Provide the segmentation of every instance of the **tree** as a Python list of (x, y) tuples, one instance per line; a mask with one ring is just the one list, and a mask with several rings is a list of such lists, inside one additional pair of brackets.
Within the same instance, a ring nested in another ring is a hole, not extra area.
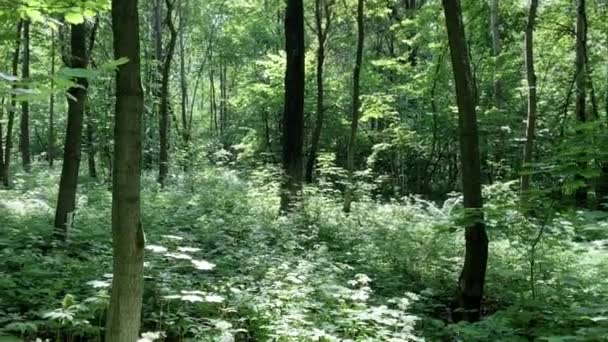
[(499, 0), (491, 0), (490, 7), (491, 16), (490, 17), (490, 25), (492, 40), (492, 55), (495, 59), (495, 69), (493, 77), (493, 89), (494, 103), (496, 107), (500, 109), (502, 106), (502, 93), (500, 77), (496, 74), (500, 71), (500, 66), (498, 63), (498, 59), (501, 53), (501, 42), (499, 26)]
[(355, 165), (356, 143), (360, 112), (360, 77), (363, 54), (365, 31), (363, 18), (364, 0), (358, 0), (357, 7), (357, 30), (358, 28), (356, 59), (353, 74), (352, 107), (351, 110), (352, 114), (351, 121), (351, 129), (347, 147), (346, 167), (348, 174), (349, 181), (345, 193), (343, 208), (344, 212), (350, 212), (352, 199), (353, 185), (353, 176)]
[(317, 55), (316, 66), (317, 70), (316, 77), (317, 89), (316, 116), (313, 133), (311, 139), (311, 146), (306, 166), (306, 172), (305, 176), (308, 183), (312, 182), (317, 157), (319, 141), (321, 136), (324, 118), (324, 79), (325, 47), (329, 31), (330, 31), (332, 22), (332, 12), (333, 0), (315, 0), (315, 31), (318, 45), (316, 53)]
[[(30, 149), (29, 106), (29, 101), (22, 101), (22, 111), (20, 121), (20, 146), (23, 169), (27, 172), (29, 172), (31, 167)], [(23, 23), (23, 49), (22, 72), (22, 78), (25, 82), (30, 78), (30, 21), (26, 19)]]
[(141, 75), (138, 6), (138, 0), (112, 0), (112, 22), (114, 41), (114, 55), (116, 59), (128, 58), (128, 63), (119, 66), (116, 76), (116, 101), (114, 135), (115, 140), (112, 200), (113, 277), (110, 304), (107, 317), (106, 342), (137, 342), (140, 328), (143, 290), (144, 235), (141, 219), (141, 203), (140, 199), (142, 151), (141, 142), (142, 119), (144, 103)]
[(461, 9), (460, 0), (442, 0), (444, 9), (455, 84), (459, 121), (460, 151), (462, 185), (465, 213), (465, 262), (459, 280), (459, 303), (464, 319), (472, 322), (479, 319), (487, 264), (488, 250), (488, 243), (482, 211), (483, 205), (481, 190), (481, 177), (479, 143), (476, 113), (476, 106), (470, 65)]
[(168, 174), (169, 164), (169, 127), (170, 105), (169, 88), (171, 65), (177, 40), (177, 32), (173, 20), (173, 7), (176, 0), (165, 0), (167, 12), (166, 17), (166, 23), (170, 32), (170, 37), (162, 68), (160, 98), (159, 121), (160, 148), (159, 163), (159, 169), (158, 182), (163, 188)]
[[(586, 105), (586, 89), (587, 81), (586, 62), (587, 48), (586, 44), (587, 34), (587, 25), (585, 0), (577, 0), (576, 5), (576, 53), (575, 64), (576, 68), (575, 75), (575, 113), (577, 120), (581, 123), (587, 122)], [(579, 207), (587, 207), (588, 188), (586, 184), (577, 188), (575, 194), (575, 201)], [(582, 183), (586, 183), (585, 177), (579, 174), (574, 177)], [(579, 164), (580, 168), (584, 168), (583, 164)]]
[[(51, 92), (50, 96), (49, 105), (48, 137), (47, 158), (49, 165), (49, 167), (53, 167), (55, 155), (55, 100), (54, 88), (55, 84), (53, 79), (51, 79), (51, 83), (50, 87)], [(55, 33), (56, 32), (52, 31), (51, 36), (51, 76), (53, 77), (55, 74), (55, 56), (56, 54)]]
[[(71, 218), (76, 207), (76, 198), (78, 178), (81, 155), (81, 141), (88, 84), (88, 80), (84, 77), (78, 77), (75, 81), (76, 84), (68, 90), (68, 114), (66, 135), (62, 168), (54, 223), (56, 235), (65, 240), (67, 237), (69, 226), (72, 221)], [(77, 25), (71, 25), (70, 54), (67, 59), (70, 68), (87, 69), (88, 60), (86, 40), (86, 24), (82, 23)]]
[[(528, 87), (528, 105), (527, 112), (526, 141), (524, 146), (523, 159), (524, 166), (532, 162), (536, 123), (537, 100), (536, 77), (534, 62), (534, 29), (537, 9), (538, 7), (538, 0), (531, 0), (528, 15), (525, 33), (525, 54), (526, 76)], [(530, 184), (530, 174), (526, 170), (521, 177), (521, 189), (522, 193), (528, 191)]]
[(303, 0), (288, 0), (285, 15), (285, 44), (286, 56), (285, 90), (283, 120), (282, 153), (283, 168), (285, 173), (281, 188), (281, 211), (289, 210), (296, 202), (302, 187), (303, 169), (303, 157), (302, 152), (304, 141), (304, 112), (305, 60)]
[[(4, 186), (8, 188), (10, 184), (10, 166), (13, 141), (12, 139), (16, 104), (17, 104), (14, 92), (11, 96), (10, 106), (8, 110), (7, 127), (5, 144), (5, 149), (3, 155), (4, 159), (0, 161), (3, 166), (1, 169), (2, 173), (0, 176)], [(20, 49), (23, 26), (23, 21), (19, 19), (17, 26), (17, 32), (12, 60), (12, 73), (13, 77), (17, 78), (18, 74)], [(17, 85), (13, 85), (12, 88), (15, 89)], [(2, 138), (0, 134), (0, 139)]]

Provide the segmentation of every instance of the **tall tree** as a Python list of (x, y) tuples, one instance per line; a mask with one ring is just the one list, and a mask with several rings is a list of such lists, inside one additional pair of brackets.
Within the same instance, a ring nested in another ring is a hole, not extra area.
[(474, 321), (479, 320), (487, 264), (488, 250), (488, 242), (482, 210), (483, 204), (481, 189), (481, 179), (479, 141), (476, 113), (476, 104), (468, 52), (461, 10), (460, 0), (442, 0), (445, 16), (454, 77), (459, 118), (460, 151), (462, 186), (464, 201), (466, 227), (465, 232), (465, 262), (459, 280), (459, 304), (465, 320)]
[(356, 58), (353, 73), (352, 107), (351, 128), (347, 149), (346, 168), (348, 173), (349, 183), (346, 188), (343, 207), (344, 212), (350, 212), (351, 208), (352, 196), (354, 184), (353, 174), (354, 174), (356, 147), (357, 132), (358, 128), (360, 113), (360, 77), (363, 53), (365, 35), (364, 24), (364, 0), (358, 0), (357, 7), (357, 30), (358, 28)]
[[(24, 170), (29, 172), (31, 165), (30, 148), (29, 105), (29, 101), (22, 101), (22, 111), (20, 121), (20, 146), (22, 161), (22, 165)], [(23, 81), (28, 81), (30, 74), (30, 20), (25, 20), (23, 24), (23, 49), (22, 72), (22, 77)]]
[(287, 0), (284, 25), (285, 29), (286, 59), (285, 90), (283, 120), (282, 151), (282, 158), (284, 173), (284, 179), (281, 186), (281, 210), (286, 211), (293, 207), (298, 201), (298, 197), (302, 187), (303, 173), (304, 116), (305, 57), (303, 0)]
[(490, 7), (490, 25), (492, 40), (492, 55), (495, 59), (495, 68), (493, 78), (493, 89), (494, 103), (496, 107), (500, 109), (502, 106), (501, 82), (500, 78), (498, 74), (500, 70), (500, 66), (498, 62), (498, 58), (501, 52), (501, 40), (499, 26), (499, 0), (491, 0)]
[(159, 169), (158, 182), (163, 188), (168, 174), (169, 164), (169, 131), (170, 125), (169, 121), (170, 111), (170, 104), (169, 89), (171, 65), (177, 40), (177, 30), (173, 21), (173, 9), (176, 0), (165, 0), (166, 8), (167, 12), (165, 20), (170, 32), (170, 37), (163, 63), (161, 79), (159, 123), (160, 146), (159, 165)]
[[(63, 239), (67, 239), (68, 227), (72, 221), (71, 218), (76, 207), (76, 198), (77, 186), (81, 154), (81, 141), (88, 84), (88, 80), (82, 76), (75, 79), (76, 85), (71, 87), (68, 91), (68, 112), (66, 136), (65, 140), (63, 161), (54, 223), (56, 235)], [(86, 69), (88, 62), (86, 39), (86, 24), (82, 23), (77, 25), (71, 25), (70, 49), (70, 53), (67, 59), (70, 68)]]
[[(50, 167), (52, 167), (54, 163), (55, 143), (55, 102), (54, 85), (54, 81), (51, 77), (50, 91), (51, 90), (49, 105), (48, 137), (47, 158)], [(53, 30), (51, 33), (51, 76), (54, 76), (55, 72), (55, 60), (56, 50), (55, 37), (55, 33)]]
[[(526, 76), (528, 87), (528, 105), (527, 112), (526, 141), (524, 146), (523, 159), (524, 166), (532, 162), (535, 135), (536, 121), (537, 103), (536, 76), (534, 62), (534, 31), (536, 16), (538, 5), (538, 0), (530, 0), (530, 4), (529, 9), (525, 33), (525, 54)], [(521, 189), (522, 193), (528, 191), (530, 184), (530, 175), (527, 170), (521, 177)]]
[[(587, 81), (586, 62), (587, 48), (586, 44), (587, 34), (587, 28), (586, 7), (585, 0), (576, 0), (576, 52), (575, 65), (576, 69), (575, 82), (575, 114), (578, 121), (581, 123), (587, 122), (586, 104), (587, 94), (586, 89)], [(586, 185), (578, 188), (575, 193), (575, 198), (576, 202), (579, 207), (587, 207), (588, 189)], [(576, 175), (576, 178), (586, 184), (585, 176), (580, 175)]]
[[(5, 187), (9, 187), (10, 183), (10, 166), (13, 140), (13, 130), (15, 115), (15, 110), (17, 103), (15, 94), (11, 94), (11, 102), (8, 110), (7, 127), (4, 156), (4, 160), (0, 162), (3, 163), (2, 173), (0, 176)], [(15, 79), (18, 75), (20, 50), (23, 27), (23, 22), (21, 19), (17, 25), (17, 32), (12, 60), (12, 74)], [(15, 89), (17, 85), (13, 85), (13, 89)]]
[(185, 148), (188, 149), (189, 139), (190, 139), (189, 128), (189, 121), (187, 113), (188, 95), (188, 83), (186, 75), (186, 55), (184, 31), (186, 30), (187, 21), (184, 9), (188, 4), (181, 0), (178, 5), (180, 22), (179, 33), (180, 73), (181, 106), (182, 134), (182, 138)]
[(333, 0), (315, 0), (315, 31), (318, 45), (316, 53), (317, 57), (316, 64), (317, 71), (316, 75), (317, 91), (316, 114), (313, 133), (311, 139), (311, 146), (306, 166), (306, 172), (305, 176), (308, 183), (312, 182), (317, 157), (319, 141), (320, 141), (324, 118), (324, 77), (325, 49), (328, 33), (331, 28), (332, 20), (332, 12)]
[(114, 134), (115, 145), (114, 154), (112, 204), (113, 274), (111, 296), (107, 320), (105, 342), (137, 342), (140, 329), (143, 289), (144, 236), (141, 219), (141, 202), (140, 198), (142, 149), (141, 132), (144, 103), (141, 74), (139, 22), (137, 0), (112, 0), (112, 24), (114, 40), (114, 55), (116, 59), (128, 57), (128, 62), (118, 68), (116, 76), (116, 100)]

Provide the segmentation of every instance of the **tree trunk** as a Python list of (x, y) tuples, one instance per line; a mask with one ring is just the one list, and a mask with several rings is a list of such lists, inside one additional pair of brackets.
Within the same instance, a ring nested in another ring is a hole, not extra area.
[(364, 0), (358, 0), (357, 13), (357, 20), (358, 34), (356, 58), (353, 74), (352, 112), (351, 125), (351, 130), (348, 142), (346, 161), (346, 167), (349, 179), (346, 188), (343, 208), (344, 212), (350, 212), (351, 208), (352, 196), (354, 184), (354, 176), (353, 178), (355, 164), (356, 144), (358, 125), (360, 113), (360, 76), (364, 44), (364, 24), (363, 20)]
[(281, 185), (281, 201), (280, 208), (282, 212), (293, 209), (300, 200), (299, 198), (302, 187), (303, 167), (304, 121), (305, 56), (304, 35), (304, 17), (302, 0), (287, 0), (284, 25), (285, 33), (286, 66), (285, 81), (285, 95), (283, 117), (282, 152), (282, 158), (284, 173), (284, 179)]
[[(22, 111), (20, 121), (20, 146), (23, 169), (27, 172), (29, 172), (31, 168), (30, 145), (29, 111), (29, 101), (22, 101)], [(23, 50), (22, 73), (22, 80), (26, 82), (29, 80), (30, 74), (30, 23), (27, 19), (23, 24)]]
[[(77, 187), (81, 154), (81, 141), (88, 81), (86, 78), (77, 78), (76, 82), (78, 86), (73, 87), (68, 90), (68, 111), (67, 126), (63, 160), (55, 218), (54, 222), (55, 230), (55, 234), (63, 240), (67, 239), (68, 230), (76, 207), (76, 199)], [(69, 67), (83, 69), (87, 68), (88, 60), (86, 42), (86, 24), (71, 25), (71, 36), (70, 41), (71, 49), (71, 53), (69, 57)]]
[[(54, 88), (54, 81), (51, 77), (51, 83), (50, 88), (51, 91), (49, 105), (49, 116), (48, 139), (47, 158), (49, 165), (49, 167), (53, 167), (54, 161), (55, 146), (54, 117), (55, 116), (54, 109), (55, 105)], [(55, 34), (52, 30), (51, 43), (51, 76), (53, 77), (55, 74), (55, 57), (56, 51), (55, 38)]]
[(114, 55), (116, 59), (124, 57), (128, 58), (129, 62), (119, 67), (116, 76), (116, 100), (114, 134), (115, 139), (112, 202), (113, 273), (110, 305), (108, 311), (105, 342), (132, 342), (138, 340), (141, 321), (143, 286), (144, 235), (141, 220), (141, 203), (140, 198), (142, 147), (141, 142), (144, 100), (141, 79), (139, 24), (137, 0), (112, 0), (112, 22), (114, 41)]
[(168, 43), (167, 50), (163, 64), (161, 85), (160, 98), (159, 128), (160, 142), (159, 169), (158, 184), (163, 188), (168, 174), (169, 164), (169, 123), (170, 107), (169, 88), (171, 65), (176, 44), (177, 38), (177, 32), (173, 22), (173, 6), (176, 0), (164, 0), (167, 8), (166, 22), (170, 32), (170, 39)]
[[(317, 88), (316, 119), (313, 133), (311, 139), (311, 146), (306, 167), (306, 183), (312, 183), (317, 157), (319, 143), (321, 135), (324, 118), (324, 72), (325, 50), (325, 45), (327, 37), (327, 33), (331, 24), (331, 19), (330, 6), (328, 0), (315, 0), (315, 16), (317, 43), (318, 43), (317, 52), (317, 72), (316, 76)], [(323, 27), (323, 17), (325, 17), (325, 27)], [(323, 2), (324, 6), (320, 6)]]
[(476, 104), (468, 52), (461, 10), (460, 0), (442, 0), (445, 14), (455, 85), (459, 116), (459, 121), (461, 164), (461, 172), (465, 214), (465, 236), (466, 242), (465, 261), (459, 280), (459, 304), (464, 319), (471, 322), (476, 321), (480, 318), (480, 311), (486, 272), (488, 252), (488, 239), (486, 233), (482, 209), (483, 205), (481, 190), (481, 179), (479, 141), (476, 114)]
[[(12, 138), (15, 114), (16, 100), (14, 93), (11, 96), (10, 108), (8, 109), (7, 128), (5, 144), (4, 159), (0, 161), (3, 165), (3, 172), (0, 176), (2, 180), (4, 187), (8, 188), (10, 185), (10, 166), (12, 147)], [(20, 20), (17, 25), (17, 33), (16, 37), (12, 63), (12, 74), (14, 77), (18, 77), (19, 60), (23, 22)], [(16, 87), (14, 84), (13, 89)]]
[(499, 27), (499, 0), (491, 0), (490, 8), (491, 14), (490, 23), (491, 27), (492, 43), (492, 55), (495, 59), (495, 68), (493, 78), (494, 105), (499, 109), (502, 108), (502, 96), (501, 92), (502, 88), (501, 84), (500, 79), (497, 74), (498, 74), (501, 68), (498, 62), (498, 58), (501, 52), (501, 41)]
[(187, 107), (188, 101), (188, 84), (185, 69), (185, 51), (184, 32), (186, 25), (186, 18), (184, 12), (182, 0), (180, 0), (179, 9), (180, 23), (179, 38), (180, 60), (180, 75), (181, 97), (181, 108), (182, 130), (182, 137), (184, 146), (187, 150), (190, 138), (188, 123)]
[[(531, 163), (533, 159), (533, 153), (535, 134), (537, 103), (536, 76), (535, 72), (533, 43), (534, 29), (538, 4), (538, 0), (531, 0), (530, 5), (525, 34), (525, 53), (526, 75), (528, 86), (528, 107), (526, 133), (526, 141), (524, 146), (523, 159), (524, 168), (530, 167), (526, 165)], [(529, 190), (530, 182), (530, 177), (529, 170), (524, 170), (521, 180), (521, 192), (524, 193)]]
[[(579, 122), (583, 123), (587, 121), (586, 108), (586, 85), (587, 81), (586, 66), (586, 42), (587, 26), (586, 19), (585, 0), (577, 0), (576, 38), (576, 70), (575, 93), (576, 93), (575, 108), (576, 117)], [(578, 207), (587, 207), (588, 190), (588, 186), (586, 185), (575, 190), (575, 200)], [(584, 176), (577, 174), (575, 178), (587, 184), (587, 180)], [(582, 164), (579, 167), (584, 168), (587, 166)]]
[(221, 131), (220, 131), (218, 123), (217, 111), (216, 90), (214, 78), (214, 68), (212, 67), (209, 72), (210, 94), (209, 104), (210, 116), (210, 128), (214, 128), (214, 135), (221, 135)]
[(95, 126), (93, 118), (92, 119), (92, 114), (89, 109), (87, 112), (86, 135), (87, 156), (88, 168), (89, 177), (95, 179), (97, 178), (97, 174), (95, 157), (96, 153), (95, 134)]

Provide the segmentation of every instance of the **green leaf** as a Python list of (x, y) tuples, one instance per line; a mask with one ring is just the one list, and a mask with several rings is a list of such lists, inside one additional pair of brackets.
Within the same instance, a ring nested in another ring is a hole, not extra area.
[(69, 12), (65, 14), (65, 19), (68, 23), (73, 24), (81, 24), (83, 23), (85, 18), (81, 13), (73, 12)]

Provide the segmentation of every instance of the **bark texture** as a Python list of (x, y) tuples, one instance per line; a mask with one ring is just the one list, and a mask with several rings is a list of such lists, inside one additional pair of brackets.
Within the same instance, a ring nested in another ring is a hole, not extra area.
[(350, 212), (353, 192), (354, 182), (353, 176), (355, 164), (356, 144), (358, 126), (360, 114), (360, 77), (363, 53), (365, 34), (363, 16), (364, 4), (364, 0), (358, 0), (357, 11), (357, 26), (358, 30), (356, 58), (353, 73), (352, 114), (351, 121), (351, 130), (348, 142), (346, 161), (346, 167), (348, 174), (349, 181), (346, 187), (343, 208), (344, 212)]
[(298, 201), (299, 193), (301, 192), (303, 176), (303, 156), (304, 132), (304, 103), (305, 67), (304, 60), (305, 59), (303, 0), (288, 0), (285, 15), (285, 31), (287, 62), (285, 78), (285, 99), (283, 117), (282, 154), (284, 177), (281, 188), (281, 210), (286, 211), (293, 207)]
[(142, 154), (141, 132), (144, 101), (141, 80), (141, 73), (139, 27), (137, 0), (112, 0), (112, 17), (114, 41), (114, 58), (127, 57), (129, 62), (119, 67), (116, 77), (116, 100), (114, 133), (115, 141), (113, 170), (112, 215), (113, 261), (113, 278), (110, 303), (108, 314), (105, 342), (137, 342), (141, 323), (141, 315), (143, 288), (144, 235), (141, 220), (141, 203), (140, 199)]
[(488, 254), (488, 241), (482, 211), (483, 203), (482, 199), (479, 142), (476, 112), (476, 104), (470, 65), (461, 9), (460, 0), (442, 0), (445, 14), (455, 85), (459, 117), (459, 129), (461, 161), (461, 172), (465, 214), (465, 262), (459, 280), (459, 304), (463, 319), (473, 322), (478, 320), (480, 316)]
[[(538, 0), (531, 0), (530, 5), (525, 34), (525, 54), (526, 76), (528, 87), (528, 102), (527, 115), (526, 138), (523, 155), (523, 162), (524, 166), (532, 162), (533, 158), (533, 152), (535, 135), (537, 104), (537, 90), (536, 88), (537, 80), (534, 63), (534, 51), (533, 47), (534, 41), (534, 31), (536, 16), (538, 5)], [(528, 191), (530, 186), (530, 177), (529, 170), (525, 170), (521, 178), (521, 189), (522, 193)]]
[[(54, 223), (55, 229), (55, 235), (64, 240), (67, 239), (70, 222), (71, 224), (76, 205), (76, 199), (77, 187), (81, 154), (81, 145), (85, 106), (88, 83), (87, 78), (77, 78), (75, 81), (78, 86), (71, 87), (68, 91), (68, 111), (67, 126), (62, 168)], [(71, 52), (68, 60), (71, 68), (86, 69), (88, 62), (86, 43), (86, 24), (72, 25), (70, 42), (71, 48)]]

